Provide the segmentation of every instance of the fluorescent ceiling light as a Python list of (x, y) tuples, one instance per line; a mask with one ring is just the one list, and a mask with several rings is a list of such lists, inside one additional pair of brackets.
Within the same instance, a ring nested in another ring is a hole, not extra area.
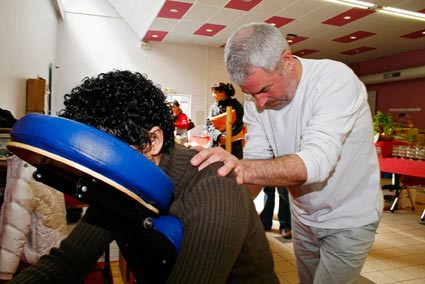
[(376, 5), (375, 4), (367, 2), (355, 0), (324, 0), (326, 1), (335, 3), (339, 4), (343, 4), (354, 7), (363, 8), (372, 8)]
[(418, 20), (425, 21), (425, 14), (391, 7), (385, 6), (380, 6), (373, 3), (363, 1), (353, 0), (324, 0), (326, 1), (335, 3), (342, 4), (354, 7), (362, 8), (394, 15), (407, 18)]
[(390, 14), (418, 20), (425, 21), (425, 14), (396, 8), (383, 6), (384, 7), (380, 7), (380, 9), (376, 9), (380, 12), (386, 13)]

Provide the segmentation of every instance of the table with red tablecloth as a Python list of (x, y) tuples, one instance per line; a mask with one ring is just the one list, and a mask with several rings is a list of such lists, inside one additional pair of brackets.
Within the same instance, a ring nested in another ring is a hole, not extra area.
[[(378, 159), (379, 159), (380, 167), (381, 172), (394, 173), (394, 185), (396, 189), (396, 197), (390, 209), (393, 213), (397, 204), (400, 188), (400, 179), (404, 184), (408, 184), (412, 185), (417, 184), (424, 185), (425, 175), (425, 160), (417, 160), (405, 158), (383, 157), (379, 156)], [(414, 207), (412, 203), (412, 210), (414, 210)]]

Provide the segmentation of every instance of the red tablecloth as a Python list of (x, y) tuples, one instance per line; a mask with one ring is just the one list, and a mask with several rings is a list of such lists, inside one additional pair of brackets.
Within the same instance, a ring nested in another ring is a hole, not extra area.
[(398, 174), (402, 175), (406, 175), (418, 177), (425, 177), (425, 160), (410, 160), (406, 158), (402, 159), (398, 158), (378, 157), (380, 165), (381, 172), (386, 172)]

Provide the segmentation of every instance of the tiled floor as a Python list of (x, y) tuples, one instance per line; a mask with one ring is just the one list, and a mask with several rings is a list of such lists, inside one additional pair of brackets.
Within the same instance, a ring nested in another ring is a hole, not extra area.
[[(425, 203), (425, 193), (417, 193), (415, 208), (415, 212), (408, 208), (392, 212), (385, 211), (379, 227), (377, 233), (373, 247), (362, 270), (361, 275), (356, 284), (379, 283), (425, 284), (425, 222), (420, 220), (420, 215), (423, 211)], [(279, 277), (281, 284), (298, 283), (298, 279), (293, 251), (292, 242), (281, 238), (277, 230), (279, 225), (277, 221), (274, 221), (273, 232), (267, 232), (267, 236), (274, 256), (275, 264), (275, 269)]]
[[(408, 211), (400, 210), (393, 213), (386, 211), (379, 226), (374, 245), (367, 259), (364, 267), (361, 273), (362, 277), (359, 279), (358, 284), (375, 283), (394, 283), (417, 284), (421, 283), (425, 284), (425, 223), (420, 221), (419, 216)], [(294, 283), (298, 282), (294, 257), (292, 250), (292, 242), (283, 240), (277, 232), (267, 232), (268, 237), (275, 261), (275, 269), (280, 279), (281, 284)]]
[[(390, 283), (419, 284), (425, 284), (425, 222), (421, 221), (419, 217), (425, 206), (425, 193), (419, 191), (416, 196), (416, 210), (412, 211), (410, 208), (397, 210), (393, 213), (389, 211), (385, 211), (376, 236), (374, 245), (367, 259), (364, 267), (356, 284), (364, 284), (375, 283), (379, 284)], [(291, 240), (284, 240), (278, 233), (278, 221), (274, 219), (273, 230), (266, 233), (272, 250), (275, 262), (275, 269), (282, 284), (294, 283), (298, 283), (298, 279)], [(114, 278), (114, 284), (122, 284), (117, 262), (112, 262), (112, 266)], [(258, 210), (261, 210), (263, 197), (260, 195), (255, 201)], [(114, 245), (111, 248), (111, 254), (112, 260), (117, 250), (114, 253)]]

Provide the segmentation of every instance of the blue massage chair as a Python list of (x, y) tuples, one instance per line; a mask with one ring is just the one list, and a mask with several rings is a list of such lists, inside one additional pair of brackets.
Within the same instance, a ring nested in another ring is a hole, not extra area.
[(105, 132), (90, 126), (64, 118), (32, 113), (18, 120), (14, 125), (11, 132), (11, 141), (7, 144), (8, 150), (37, 168), (33, 176), (38, 181), (46, 184), (91, 206), (98, 208), (125, 220), (128, 224), (127, 229), (112, 233), (137, 283), (165, 283), (177, 256), (183, 234), (182, 227), (179, 219), (166, 214), (173, 195), (173, 185), (167, 175), (158, 167), (124, 142)]

